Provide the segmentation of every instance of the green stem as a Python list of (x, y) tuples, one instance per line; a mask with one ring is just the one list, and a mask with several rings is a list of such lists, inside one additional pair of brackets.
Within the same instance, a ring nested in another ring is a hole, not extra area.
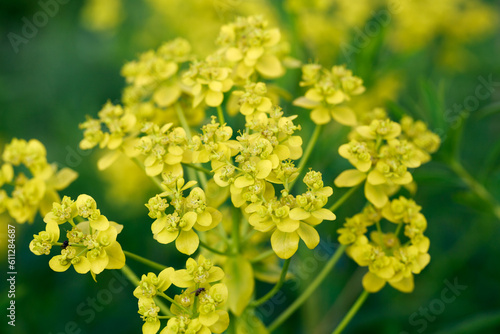
[(459, 161), (455, 159), (450, 162), (450, 167), (475, 194), (484, 201), (491, 206), (493, 212), (497, 219), (500, 219), (500, 205), (485, 187), (475, 179), (469, 173), (462, 165)]
[(362, 185), (362, 183), (350, 189), (329, 208), (329, 210), (333, 212), (334, 211), (340, 207), (358, 188)]
[(400, 222), (397, 227), (396, 232), (395, 230), (395, 235), (397, 238), (403, 225), (403, 222)]
[[(149, 177), (158, 187), (161, 191), (163, 191), (165, 190), (162, 185), (161, 183), (162, 183), (158, 178), (153, 176), (149, 176)], [(137, 157), (132, 158), (132, 159), (136, 165), (137, 165), (143, 170), (145, 170), (145, 167), (140, 161)]]
[(187, 167), (190, 168), (194, 169), (194, 170), (202, 172), (208, 175), (211, 175), (211, 171), (201, 166), (195, 164), (187, 163), (181, 163), (182, 165)]
[(241, 213), (238, 208), (233, 208), (233, 214), (232, 231), (231, 235), (232, 241), (232, 248), (233, 254), (237, 254), (239, 253), (240, 245), (240, 227)]
[(316, 126), (313, 133), (311, 138), (310, 139), (302, 157), (299, 163), (298, 170), (298, 174), (296, 178), (292, 181), (289, 184), (289, 190), (291, 191), (294, 185), (299, 178), (306, 164), (318, 139), (323, 127), (322, 125), (316, 125)]
[(279, 280), (273, 288), (265, 295), (259, 299), (250, 303), (250, 307), (257, 307), (263, 304), (271, 298), (280, 290), (284, 283), (286, 278), (286, 276), (291, 259), (292, 258), (289, 258), (285, 260), (281, 273)]
[(204, 248), (213, 253), (224, 256), (228, 256), (228, 254), (222, 251), (220, 251), (210, 246), (204, 242), (200, 239), (199, 244), (200, 242), (200, 246)]
[(225, 119), (224, 116), (223, 111), (220, 105), (218, 106), (217, 107), (217, 111), (220, 124), (223, 125), (225, 123)]
[(351, 308), (344, 318), (343, 318), (341, 322), (333, 332), (332, 334), (340, 334), (345, 328), (363, 304), (369, 294), (365, 289), (360, 296), (358, 298), (355, 303)]
[(270, 250), (260, 253), (259, 255), (249, 261), (252, 263), (256, 263), (268, 258), (269, 257), (275, 254), (274, 250), (270, 249)]
[(342, 244), (336, 251), (331, 258), (330, 258), (321, 271), (314, 279), (297, 299), (276, 319), (272, 322), (268, 328), (269, 332), (271, 332), (275, 330), (299, 308), (312, 294), (317, 289), (333, 268), (340, 258), (344, 252), (347, 246)]
[(190, 315), (193, 313), (191, 312), (183, 306), (167, 295), (165, 293), (157, 291), (157, 295), (162, 297), (164, 298), (181, 309), (185, 312)]
[(126, 256), (131, 258), (137, 261), (156, 269), (160, 270), (160, 271), (166, 268), (166, 266), (160, 264), (150, 260), (142, 257), (133, 253), (127, 251), (123, 251)]
[[(191, 129), (186, 119), (183, 111), (179, 103), (176, 103), (175, 106), (176, 113), (181, 124), (186, 133), (186, 135), (189, 140), (192, 138), (191, 133)], [(199, 171), (198, 172), (198, 177), (201, 185), (203, 189), (206, 189), (206, 185), (207, 181), (205, 174), (204, 174)]]

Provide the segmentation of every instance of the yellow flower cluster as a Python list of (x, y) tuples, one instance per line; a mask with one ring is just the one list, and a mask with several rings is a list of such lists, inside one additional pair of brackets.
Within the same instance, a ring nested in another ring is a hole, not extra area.
[[(37, 255), (49, 255), (53, 245), (61, 245), (61, 254), (53, 256), (49, 262), (49, 266), (56, 272), (64, 272), (72, 265), (77, 273), (84, 274), (90, 272), (93, 278), (105, 269), (121, 269), (125, 264), (125, 256), (120, 245), (116, 240), (117, 236), (124, 227), (108, 220), (99, 210), (94, 199), (88, 195), (80, 195), (75, 202), (66, 195), (60, 202), (54, 202), (52, 210), (43, 218), (46, 224), (45, 230), (36, 235), (30, 244), (30, 250)], [(60, 225), (67, 223), (71, 224), (72, 228), (66, 232), (66, 238), (62, 243), (58, 241), (60, 237)], [(75, 224), (74, 219), (81, 219), (81, 223)]]
[[(0, 166), (0, 215), (6, 211), (17, 223), (33, 222), (38, 210), (43, 216), (49, 212), (54, 201), (61, 201), (57, 192), (67, 187), (77, 178), (78, 174), (74, 171), (68, 168), (58, 169), (56, 164), (48, 164), (46, 156), (46, 150), (42, 143), (34, 139), (28, 141), (14, 138), (10, 143), (6, 145), (3, 151), (2, 158), (3, 162)], [(20, 172), (15, 172), (18, 167)], [(23, 171), (30, 172), (27, 174)]]
[(410, 117), (405, 117), (401, 122), (404, 126), (404, 132), (401, 125), (388, 119), (375, 119), (368, 125), (362, 125), (355, 128), (350, 135), (350, 142), (339, 147), (339, 154), (350, 162), (356, 169), (345, 170), (335, 179), (335, 185), (339, 187), (353, 187), (366, 180), (364, 189), (366, 198), (379, 209), (388, 203), (389, 196), (395, 193), (401, 185), (409, 186), (413, 179), (409, 169), (418, 167), (422, 164), (428, 162), (430, 158), (429, 153), (435, 152), (441, 143), (439, 137), (428, 130), (422, 122), (414, 122)]
[(352, 126), (357, 124), (356, 115), (353, 110), (342, 104), (351, 99), (351, 96), (362, 94), (365, 90), (362, 79), (352, 75), (352, 71), (346, 69), (345, 66), (333, 66), (331, 70), (324, 69), (321, 65), (315, 64), (307, 64), (302, 67), (302, 80), (299, 84), (304, 87), (309, 87), (304, 96), (297, 98), (292, 104), (308, 109), (312, 109), (310, 116), (314, 123), (319, 124), (325, 124), (330, 122), (332, 118), (344, 125)]
[[(189, 255), (193, 254), (198, 248), (199, 244), (199, 238), (197, 234), (193, 229), (200, 231), (206, 231), (212, 229), (218, 225), (222, 219), (221, 213), (217, 210), (207, 205), (205, 192), (201, 188), (197, 187), (193, 188), (187, 197), (183, 197), (183, 191), (195, 185), (197, 181), (190, 181), (186, 183), (183, 178), (176, 177), (171, 174), (163, 174), (164, 181), (162, 185), (166, 191), (150, 199), (146, 205), (149, 210), (149, 217), (156, 219), (151, 226), (154, 239), (163, 244), (167, 244), (175, 240), (176, 248), (182, 253)], [(167, 208), (171, 205), (174, 209), (173, 213), (166, 213)], [(168, 202), (164, 197), (170, 197), (170, 205)]]
[[(186, 269), (180, 270), (175, 270), (171, 267), (164, 269), (157, 275), (151, 272), (143, 276), (137, 287), (134, 291), (134, 295), (138, 300), (139, 313), (144, 321), (142, 329), (143, 334), (156, 334), (161, 327), (160, 308), (156, 303), (154, 298), (162, 297), (172, 302), (170, 309), (171, 316), (160, 334), (170, 334), (185, 333), (200, 334), (221, 333), (225, 331), (229, 324), (229, 316), (227, 311), (223, 309), (228, 298), (228, 288), (222, 283), (216, 283), (224, 277), (224, 273), (221, 268), (213, 265), (211, 261), (200, 255), (197, 261), (189, 257), (186, 263)], [(171, 298), (164, 293), (172, 284), (185, 290)]]
[[(368, 271), (363, 278), (362, 283), (366, 291), (374, 293), (383, 288), (387, 282), (395, 288), (403, 292), (412, 292), (414, 288), (414, 279), (413, 274), (418, 274), (426, 267), (430, 260), (428, 252), (430, 243), (428, 238), (423, 235), (427, 225), (427, 221), (420, 211), (421, 207), (412, 200), (402, 196), (387, 203), (383, 208), (379, 209), (371, 205), (367, 206), (362, 212), (346, 220), (342, 228), (338, 230), (340, 244), (348, 245), (347, 254), (354, 259), (359, 266), (368, 267)], [(395, 232), (383, 233), (380, 223), (383, 218), (397, 225)], [(404, 229), (404, 235), (408, 241), (403, 244), (399, 236), (401, 229)], [(376, 229), (368, 234), (368, 228), (376, 224)]]

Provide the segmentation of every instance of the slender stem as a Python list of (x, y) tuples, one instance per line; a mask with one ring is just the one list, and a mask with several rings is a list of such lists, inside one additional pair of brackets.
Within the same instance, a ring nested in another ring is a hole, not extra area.
[(260, 253), (259, 255), (249, 261), (252, 263), (256, 263), (268, 258), (269, 257), (275, 254), (274, 250), (270, 249), (270, 250)]
[[(158, 187), (161, 191), (163, 191), (165, 190), (162, 185), (161, 183), (162, 183), (158, 178), (153, 176), (149, 176), (149, 177)], [(137, 157), (132, 158), (132, 159), (137, 166), (143, 170), (145, 170), (145, 167), (140, 161)]]
[(217, 111), (220, 124), (223, 125), (225, 123), (225, 119), (224, 116), (223, 111), (220, 105), (218, 106), (217, 107)]
[(189, 311), (189, 310), (180, 304), (170, 297), (164, 293), (159, 291), (157, 291), (157, 295), (162, 297), (169, 301), (173, 304), (180, 308), (181, 309), (185, 312), (190, 315), (193, 313)]
[(493, 212), (497, 219), (500, 219), (500, 205), (486, 188), (473, 177), (469, 173), (462, 165), (457, 159), (451, 161), (449, 165), (450, 167), (476, 195), (484, 201), (491, 206)]
[(202, 172), (208, 175), (210, 175), (212, 174), (211, 171), (203, 167), (196, 164), (186, 163), (181, 163), (182, 165), (187, 167), (190, 168), (194, 169), (194, 170)]
[(291, 191), (294, 185), (299, 178), (311, 154), (316, 143), (323, 128), (323, 126), (321, 125), (316, 125), (316, 126), (302, 157), (299, 163), (298, 168), (298, 174), (296, 178), (292, 181), (289, 184), (289, 190)]
[(397, 238), (403, 225), (403, 222), (400, 222), (397, 227), (396, 232), (395, 230), (395, 235)]
[[(186, 133), (186, 135), (189, 140), (192, 138), (191, 133), (191, 129), (185, 117), (184, 112), (181, 107), (179, 103), (176, 103), (175, 106), (176, 113), (181, 124)], [(205, 175), (199, 171), (198, 172), (198, 177), (201, 185), (203, 189), (206, 189), (206, 186), (207, 180)], [(188, 172), (189, 174), (189, 169)]]
[(284, 283), (286, 278), (286, 276), (291, 259), (292, 258), (289, 258), (285, 260), (281, 273), (279, 280), (273, 288), (265, 295), (259, 299), (250, 303), (250, 307), (257, 307), (263, 304), (271, 298), (280, 290)]
[(329, 210), (333, 212), (334, 211), (340, 207), (358, 188), (362, 185), (362, 183), (350, 189), (329, 208)]
[(238, 208), (233, 208), (233, 217), (231, 239), (232, 237), (232, 248), (233, 254), (237, 254), (239, 253), (240, 243), (240, 227), (241, 213)]
[(127, 251), (123, 251), (126, 256), (131, 258), (137, 261), (156, 269), (162, 270), (166, 268), (166, 266), (160, 264), (140, 256), (133, 253)]
[(140, 281), (139, 279), (131, 269), (126, 265), (123, 265), (125, 266), (121, 268), (122, 273), (136, 286), (138, 285)]
[(360, 296), (358, 298), (355, 303), (351, 308), (344, 318), (343, 318), (341, 322), (333, 332), (332, 334), (340, 334), (345, 328), (363, 304), (366, 299), (370, 293), (365, 290), (364, 290)]
[(228, 256), (228, 254), (222, 251), (216, 249), (210, 246), (204, 242), (200, 239), (200, 246), (204, 248), (213, 253), (224, 256)]
[(328, 275), (340, 258), (344, 252), (347, 246), (342, 244), (336, 251), (331, 258), (330, 258), (321, 271), (314, 279), (297, 299), (276, 319), (272, 322), (268, 328), (269, 332), (271, 332), (275, 330), (293, 314), (312, 294), (320, 285), (323, 281)]

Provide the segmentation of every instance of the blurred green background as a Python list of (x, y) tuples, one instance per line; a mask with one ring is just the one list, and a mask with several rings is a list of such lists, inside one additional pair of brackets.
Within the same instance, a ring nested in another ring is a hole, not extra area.
[[(204, 1), (71, 1), (61, 4), (31, 38), (23, 38), (23, 28), (44, 8), (38, 1), (3, 1), (0, 6), (0, 141), (2, 145), (14, 138), (39, 139), (47, 148), (49, 161), (75, 169), (81, 175), (63, 194), (76, 198), (81, 192), (93, 196), (106, 216), (126, 226), (118, 240), (128, 250), (181, 269), (186, 258), (169, 246), (160, 245), (151, 238), (149, 218), (144, 204), (155, 192), (153, 187), (129, 192), (127, 201), (115, 199), (109, 192), (115, 185), (110, 177), (99, 173), (96, 168), (97, 154), (77, 149), (83, 133), (77, 128), (87, 114), (94, 115), (108, 99), (118, 103), (124, 82), (120, 75), (121, 66), (142, 52), (176, 36), (188, 37), (200, 54), (207, 54), (219, 27), (237, 15), (262, 12), (284, 30), (284, 37), (291, 42), (291, 55), (303, 61), (319, 61), (326, 65), (345, 63), (366, 81), (367, 94), (375, 94), (365, 103), (386, 108), (395, 120), (405, 113), (423, 120), (442, 137), (443, 145), (432, 162), (414, 172), (419, 187), (416, 198), (428, 220), (427, 236), (431, 239), (431, 263), (416, 279), (415, 291), (408, 295), (387, 287), (369, 299), (346, 330), (353, 333), (500, 333), (500, 222), (489, 204), (451, 166), (451, 161), (459, 161), (476, 181), (484, 185), (494, 198), (500, 199), (500, 40), (498, 16), (500, 5), (497, 1), (469, 1), (483, 4), (492, 16), (477, 15), (463, 21), (459, 13), (432, 11), (432, 6), (447, 8), (426, 0), (430, 13), (413, 12), (414, 16), (392, 15), (388, 23), (380, 23), (376, 18), (387, 5), (382, 1), (352, 3), (347, 1), (252, 1), (226, 0)], [(108, 271), (99, 276), (97, 285), (89, 275), (81, 276), (71, 270), (55, 274), (47, 265), (48, 257), (37, 257), (29, 251), (28, 244), (43, 223), (39, 215), (34, 224), (17, 225), (16, 328), (8, 327), (4, 315), (1, 333), (140, 333), (142, 324), (130, 284)], [(343, 257), (329, 278), (305, 305), (280, 329), (280, 333), (330, 333), (360, 293), (362, 273), (351, 259)], [(299, 279), (284, 286), (285, 302), (260, 312), (268, 323), (307, 286), (325, 261), (318, 251), (308, 251), (302, 244), (297, 258), (292, 259), (291, 270)], [(328, 184), (349, 164), (334, 149), (344, 142), (347, 130), (331, 124), (311, 157), (311, 167), (322, 171)], [(359, 197), (341, 208), (334, 223), (321, 225), (322, 249), (330, 253), (337, 247), (335, 232), (345, 218), (357, 213), (363, 203)], [(299, 96), (300, 70), (290, 70), (280, 83), (295, 96)], [(302, 134), (306, 141), (312, 129), (307, 113), (284, 102), (284, 111), (301, 114)], [(447, 286), (447, 282), (455, 282), (466, 287), (453, 302), (445, 302), (441, 294)], [(409, 20), (408, 26), (431, 30), (425, 39), (411, 31), (401, 37), (393, 32), (404, 27), (403, 20)], [(494, 81), (486, 99), (473, 98), (482, 82), (480, 78)], [(1, 306), (4, 311), (9, 301), (2, 282)], [(379, 29), (363, 41), (362, 34), (378, 23)], [(464, 1), (446, 0), (464, 12)], [(139, 274), (148, 269), (132, 262), (130, 266)], [(2, 226), (2, 247), (5, 248), (6, 227)], [(258, 284), (260, 294), (271, 287), (265, 284)], [(439, 21), (439, 28), (429, 29), (431, 20)], [(473, 30), (474, 25), (486, 27), (478, 32)], [(343, 190), (336, 190), (333, 197), (342, 195)], [(2, 254), (2, 269), (7, 267)], [(395, 42), (399, 38), (407, 44)]]

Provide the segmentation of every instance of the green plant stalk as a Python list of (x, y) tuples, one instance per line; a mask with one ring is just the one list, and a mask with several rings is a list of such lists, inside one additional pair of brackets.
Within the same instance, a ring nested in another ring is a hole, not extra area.
[(320, 285), (328, 275), (343, 254), (347, 246), (345, 245), (341, 245), (332, 256), (325, 265), (321, 271), (314, 279), (297, 299), (276, 319), (272, 322), (268, 328), (269, 332), (271, 332), (275, 330), (293, 314), (312, 294)]
[(157, 291), (157, 295), (162, 297), (164, 298), (181, 309), (188, 314), (192, 315), (192, 312), (190, 311), (186, 308), (164, 293), (159, 291)]
[[(131, 269), (126, 265), (123, 265), (125, 266), (121, 268), (122, 273), (136, 286), (137, 286), (140, 280), (139, 279)], [(173, 316), (173, 315), (167, 305), (165, 305), (162, 301), (158, 300), (155, 300), (155, 303), (159, 306), (162, 311), (163, 312), (169, 316)]]
[(356, 314), (370, 293), (365, 290), (364, 290), (358, 298), (355, 303), (348, 312), (337, 327), (332, 333), (333, 334), (340, 334), (345, 328)]
[(311, 139), (310, 139), (302, 157), (299, 163), (297, 172), (299, 172), (297, 176), (294, 180), (289, 183), (289, 191), (291, 191), (294, 185), (298, 179), (299, 179), (302, 172), (305, 167), (316, 143), (323, 128), (323, 126), (321, 125), (316, 125), (316, 126), (312, 135)]
[(150, 260), (142, 257), (133, 253), (127, 251), (123, 251), (126, 256), (135, 260), (151, 267), (155, 269), (162, 270), (166, 268), (166, 266), (160, 264)]
[[(191, 129), (186, 119), (183, 111), (179, 103), (176, 103), (175, 106), (176, 113), (181, 124), (186, 133), (186, 135), (189, 140), (192, 138), (191, 133)], [(200, 171), (197, 172), (200, 183), (203, 189), (206, 189), (206, 185), (207, 181), (205, 174)], [(193, 170), (188, 169), (188, 176), (192, 171)], [(193, 181), (195, 178), (190, 176), (190, 177)], [(201, 169), (201, 166), (197, 166), (200, 167)]]
[(500, 220), (500, 205), (485, 187), (475, 179), (469, 173), (462, 165), (458, 160), (454, 159), (449, 164), (450, 168), (454, 171), (471, 190), (474, 193), (480, 198), (491, 206), (493, 212), (496, 218)]
[(233, 254), (238, 254), (240, 249), (240, 226), (241, 214), (238, 208), (233, 208), (233, 213), (232, 230), (231, 234), (232, 244), (232, 248)]
[(204, 248), (213, 253), (224, 256), (228, 256), (228, 254), (226, 252), (220, 251), (210, 246), (204, 242), (200, 239), (199, 244), (200, 242), (200, 246)]
[(334, 211), (337, 209), (360, 187), (363, 183), (361, 183), (350, 189), (340, 198), (328, 209), (333, 212)]
[(211, 175), (211, 171), (201, 166), (195, 164), (187, 163), (183, 163), (181, 162), (182, 165), (187, 167), (190, 168), (194, 169), (194, 170), (202, 172), (208, 175)]
[(285, 281), (289, 266), (291, 259), (292, 258), (287, 258), (284, 263), (283, 266), (279, 280), (273, 288), (265, 295), (259, 299), (252, 302), (249, 306), (252, 307), (257, 307), (263, 304), (271, 298), (280, 290), (283, 285)]
[(275, 254), (274, 250), (272, 249), (269, 250), (261, 253), (259, 255), (249, 261), (252, 263), (256, 263), (268, 258), (269, 257)]
[(225, 123), (225, 119), (224, 116), (223, 111), (220, 105), (218, 106), (217, 107), (217, 111), (220, 124), (223, 125)]
[[(165, 190), (162, 185), (161, 183), (162, 183), (159, 179), (153, 176), (149, 176), (149, 177), (158, 187), (161, 191), (163, 191)], [(141, 163), (137, 157), (132, 158), (132, 159), (137, 166), (143, 170), (145, 170), (145, 166)]]

